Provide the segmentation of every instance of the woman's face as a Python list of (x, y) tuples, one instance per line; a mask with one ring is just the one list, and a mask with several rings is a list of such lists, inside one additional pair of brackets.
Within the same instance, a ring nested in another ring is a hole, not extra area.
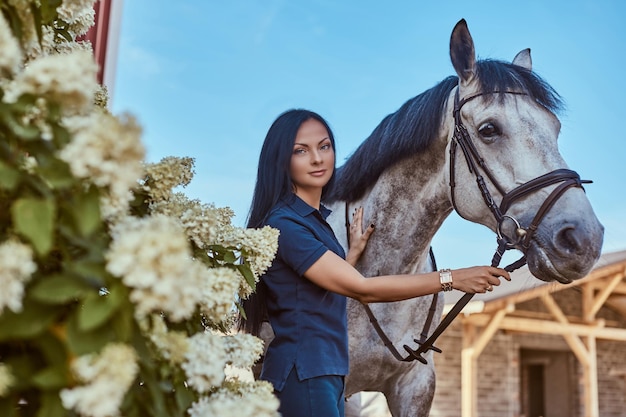
[(290, 172), (293, 182), (296, 188), (296, 194), (303, 192), (321, 192), (322, 188), (328, 183), (333, 173), (335, 162), (335, 153), (327, 130), (323, 124), (315, 119), (309, 119), (303, 122), (298, 131), (295, 140), (291, 157)]

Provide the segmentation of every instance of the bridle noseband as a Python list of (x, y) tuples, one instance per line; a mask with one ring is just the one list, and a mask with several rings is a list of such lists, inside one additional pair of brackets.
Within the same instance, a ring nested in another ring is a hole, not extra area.
[[(457, 213), (462, 217), (455, 200), (455, 169), (457, 148), (461, 148), (467, 164), (469, 172), (475, 176), (476, 182), (485, 203), (495, 218), (497, 226), (497, 248), (492, 260), (491, 266), (498, 266), (506, 250), (517, 248), (524, 254), (520, 259), (503, 268), (510, 273), (526, 264), (526, 253), (530, 246), (533, 237), (541, 221), (561, 196), (571, 187), (583, 188), (583, 183), (592, 183), (588, 180), (581, 180), (577, 172), (567, 169), (558, 169), (547, 173), (529, 181), (507, 192), (499, 183), (479, 153), (461, 119), (461, 108), (468, 102), (478, 97), (493, 94), (505, 94), (528, 95), (522, 92), (502, 91), (482, 92), (460, 99), (458, 86), (455, 93), (453, 114), (455, 125), (450, 147), (450, 191), (452, 204)], [(417, 360), (425, 364), (428, 362), (421, 355), (429, 350), (442, 351), (433, 344), (475, 294), (466, 293), (453, 307), (426, 341), (423, 330), (421, 340), (413, 339), (420, 346), (415, 350), (406, 345), (402, 346), (409, 354), (405, 357), (401, 356), (383, 332), (368, 306), (364, 305), (371, 321), (380, 337), (396, 359), (407, 362)], [(529, 225), (524, 227), (516, 218), (506, 213), (516, 201), (541, 189), (558, 183), (542, 204)], [(485, 175), (502, 196), (500, 204), (496, 203), (481, 172)], [(503, 231), (503, 223), (508, 220), (515, 224), (515, 236), (507, 236)], [(431, 312), (425, 326), (426, 332), (430, 324)], [(435, 309), (431, 305), (431, 311)]]

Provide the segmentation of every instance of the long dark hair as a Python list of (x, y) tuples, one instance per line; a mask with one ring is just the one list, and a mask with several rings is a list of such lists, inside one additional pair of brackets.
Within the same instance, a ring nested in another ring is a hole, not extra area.
[[(290, 171), (290, 166), (294, 143), (300, 126), (307, 120), (314, 119), (323, 124), (328, 133), (333, 149), (336, 150), (334, 136), (327, 122), (317, 113), (303, 109), (291, 109), (280, 114), (270, 127), (264, 140), (259, 159), (256, 183), (247, 222), (247, 228), (256, 228), (263, 227), (273, 207), (283, 198), (293, 192), (293, 186)], [(248, 299), (241, 301), (246, 317), (241, 317), (239, 327), (249, 333), (258, 336), (261, 324), (267, 318), (266, 301), (266, 287), (261, 279), (255, 292)], [(335, 177), (335, 171), (322, 191), (322, 200), (332, 187)]]

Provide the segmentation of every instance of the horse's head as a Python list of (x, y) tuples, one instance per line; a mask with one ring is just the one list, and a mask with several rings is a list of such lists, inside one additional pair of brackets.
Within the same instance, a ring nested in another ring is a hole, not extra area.
[(505, 238), (511, 246), (523, 251), (532, 274), (542, 280), (566, 283), (585, 276), (599, 258), (603, 239), (603, 227), (596, 217), (576, 173), (569, 170), (558, 149), (557, 140), (560, 129), (560, 122), (555, 114), (561, 104), (558, 94), (532, 71), (530, 50), (521, 51), (511, 63), (489, 60), (476, 61), (473, 41), (465, 22), (461, 20), (454, 28), (450, 42), (450, 56), (459, 79), (458, 88), (453, 90), (448, 103), (450, 114), (454, 113), (454, 128), (450, 128), (449, 140), (449, 162), (450, 198), (459, 215), (471, 221), (483, 224)]

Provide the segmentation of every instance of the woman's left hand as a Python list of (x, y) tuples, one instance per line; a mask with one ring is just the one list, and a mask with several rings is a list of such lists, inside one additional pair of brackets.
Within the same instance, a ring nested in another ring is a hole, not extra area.
[(372, 223), (363, 231), (363, 207), (358, 207), (353, 214), (353, 219), (349, 231), (350, 234), (349, 239), (350, 244), (348, 253), (345, 260), (353, 266), (355, 266), (357, 262), (364, 250), (370, 237), (374, 230), (374, 226)]

